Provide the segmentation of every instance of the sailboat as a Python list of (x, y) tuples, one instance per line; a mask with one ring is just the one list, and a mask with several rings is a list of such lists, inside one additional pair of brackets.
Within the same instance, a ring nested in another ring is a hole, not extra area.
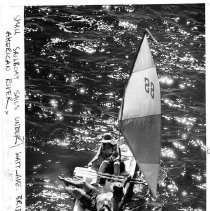
[[(155, 65), (153, 59), (146, 34), (145, 32), (135, 61), (125, 91), (120, 110), (118, 119), (119, 123), (120, 133), (124, 136), (125, 143), (118, 142), (119, 146), (121, 149), (121, 155), (122, 159), (125, 164), (125, 172), (122, 172), (122, 176), (129, 176), (134, 177), (137, 164), (144, 176), (146, 182), (154, 197), (156, 196), (160, 164), (159, 165), (160, 157), (160, 142), (161, 120), (161, 110), (160, 91), (160, 87)], [(94, 170), (88, 170), (85, 174), (84, 180), (94, 183), (90, 176), (94, 174)], [(77, 199), (74, 207), (74, 211), (82, 211), (83, 209)], [(128, 182), (124, 188), (124, 197), (127, 194), (132, 184)], [(76, 175), (84, 175), (83, 169), (77, 168)]]

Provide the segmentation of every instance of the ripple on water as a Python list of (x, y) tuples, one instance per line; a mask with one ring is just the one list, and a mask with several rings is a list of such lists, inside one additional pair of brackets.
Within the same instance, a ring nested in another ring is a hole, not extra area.
[[(25, 45), (26, 107), (27, 177), (35, 179), (27, 182), (27, 210), (72, 210), (73, 201), (55, 181), (56, 174), (64, 173), (72, 177), (72, 170), (78, 163), (82, 166), (86, 165), (92, 154), (87, 158), (80, 155), (74, 156), (73, 151), (83, 152), (94, 152), (103, 133), (109, 131), (118, 137), (117, 122), (119, 109), (125, 87), (145, 28), (149, 28), (159, 45), (148, 37), (160, 81), (162, 98), (162, 135), (161, 164), (168, 170), (158, 190), (160, 194), (158, 204), (151, 202), (146, 190), (142, 191), (142, 187), (135, 186), (134, 200), (127, 204), (125, 209), (131, 210), (137, 207), (142, 210), (161, 210), (161, 206), (168, 210), (205, 210), (205, 131), (205, 19), (204, 5), (199, 4), (183, 5), (112, 5), (52, 7), (25, 7)], [(39, 181), (36, 177), (48, 179)], [(62, 155), (57, 159), (57, 154)]]

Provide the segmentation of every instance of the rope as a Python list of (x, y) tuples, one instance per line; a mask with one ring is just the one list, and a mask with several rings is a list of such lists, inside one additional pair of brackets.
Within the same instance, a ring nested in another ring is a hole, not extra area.
[(157, 41), (149, 30), (149, 29), (146, 28), (145, 31), (148, 32), (149, 36), (150, 35), (154, 42), (155, 42), (159, 45), (161, 44)]

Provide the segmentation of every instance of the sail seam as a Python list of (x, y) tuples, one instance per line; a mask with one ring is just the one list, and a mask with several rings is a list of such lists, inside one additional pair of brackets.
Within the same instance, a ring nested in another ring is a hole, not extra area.
[(152, 116), (161, 115), (161, 113), (157, 114), (155, 114), (142, 116), (129, 118), (123, 119), (120, 120), (122, 121), (126, 120), (130, 120), (134, 119), (147, 117)]
[[(154, 66), (141, 70), (140, 71), (144, 71), (152, 68), (156, 68), (155, 64)], [(133, 71), (131, 75), (137, 72), (139, 72), (139, 69), (138, 71)]]

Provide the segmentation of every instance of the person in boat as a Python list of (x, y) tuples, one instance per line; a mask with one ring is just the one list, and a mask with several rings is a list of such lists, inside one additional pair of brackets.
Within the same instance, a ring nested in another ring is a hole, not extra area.
[(121, 204), (121, 201), (123, 197), (123, 188), (129, 180), (131, 178), (127, 178), (124, 182), (124, 184), (121, 182), (113, 182), (108, 192), (103, 192), (102, 189), (100, 190), (88, 183), (83, 181), (76, 181), (68, 179), (65, 179), (59, 176), (58, 177), (59, 179), (65, 183), (67, 192), (80, 201), (82, 207), (91, 211), (118, 211)]
[(117, 176), (121, 173), (120, 172), (124, 171), (124, 164), (121, 160), (121, 154), (120, 149), (117, 143), (117, 140), (114, 140), (111, 134), (107, 133), (105, 133), (101, 142), (102, 144), (99, 148), (97, 153), (91, 161), (89, 162), (88, 166), (95, 170), (99, 171), (101, 173), (108, 173), (113, 174)]

